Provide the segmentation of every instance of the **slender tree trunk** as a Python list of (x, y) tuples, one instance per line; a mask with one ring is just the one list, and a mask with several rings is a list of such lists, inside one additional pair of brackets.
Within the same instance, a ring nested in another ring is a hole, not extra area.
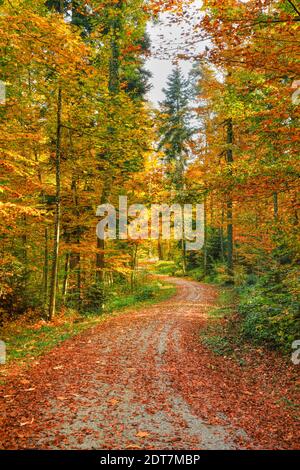
[(45, 233), (44, 237), (45, 241), (44, 260), (44, 279), (43, 286), (44, 284), (43, 301), (44, 310), (45, 312), (47, 307), (48, 293), (48, 283), (49, 263), (49, 246), (48, 248), (49, 238), (48, 227), (45, 228)]
[(28, 254), (27, 245), (28, 241), (27, 234), (27, 219), (26, 215), (24, 215), (23, 220), (23, 226), (24, 234), (22, 235), (23, 255), (23, 261), (25, 270), (24, 271), (24, 286), (25, 292), (26, 292), (28, 285), (28, 271), (29, 273), (28, 266)]
[[(120, 13), (122, 6), (122, 0), (120, 0), (115, 3), (116, 15), (111, 25), (111, 34), (112, 34), (110, 46), (109, 78), (108, 83), (108, 90), (112, 98), (119, 92), (120, 84), (119, 70), (120, 66), (120, 53), (119, 40), (121, 29), (121, 22)], [(104, 283), (105, 254), (105, 241), (98, 238), (97, 241), (97, 248), (99, 251), (96, 257), (96, 278), (97, 282)], [(106, 203), (106, 200), (111, 191), (112, 175), (109, 174), (104, 184), (104, 187), (100, 201), (100, 205)], [(112, 126), (109, 131), (113, 137), (115, 130)]]
[[(77, 303), (79, 311), (81, 307), (81, 279), (82, 275), (81, 270), (81, 257), (80, 253), (78, 253), (77, 258)], [(79, 246), (80, 242), (80, 236), (77, 240), (77, 243)]]
[[(76, 224), (77, 225), (76, 230), (76, 242), (79, 247), (81, 241), (80, 220), (80, 210), (79, 203), (78, 186), (77, 181), (74, 176), (72, 182), (73, 200), (77, 219)], [(81, 305), (81, 256), (80, 252), (77, 252), (74, 257), (75, 258), (76, 276), (76, 282), (77, 300), (78, 308), (80, 311)], [(72, 147), (73, 148), (72, 138), (70, 139)]]
[(115, 94), (119, 91), (119, 49), (118, 42), (117, 38), (118, 28), (117, 24), (114, 24), (113, 29), (113, 35), (111, 43), (111, 55), (110, 59), (109, 82), (109, 89), (110, 93)]
[(69, 251), (66, 255), (65, 260), (64, 277), (63, 281), (62, 294), (62, 301), (63, 305), (65, 304), (65, 300), (68, 288), (69, 271), (70, 265), (70, 255)]
[(278, 194), (279, 193), (275, 192), (273, 194), (273, 203), (274, 217), (275, 223), (278, 219), (279, 212), (278, 199)]
[(225, 262), (225, 258), (224, 241), (224, 233), (223, 229), (224, 223), (224, 208), (222, 207), (221, 221), (220, 234), (220, 243), (221, 253), (222, 261)]
[(60, 86), (58, 90), (57, 109), (57, 125), (56, 148), (56, 162), (55, 160), (56, 168), (56, 196), (55, 213), (54, 236), (54, 242), (53, 255), (51, 279), (50, 291), (49, 314), (49, 320), (51, 321), (55, 314), (56, 310), (56, 295), (57, 291), (58, 269), (58, 261), (60, 237), (61, 213), (61, 132), (62, 128), (61, 124), (62, 104), (62, 90)]
[(298, 207), (299, 207), (297, 196), (298, 195), (294, 195), (292, 198), (292, 206), (294, 209), (293, 225), (296, 226), (299, 224), (299, 211)]
[(105, 257), (105, 253), (104, 255), (105, 249), (105, 241), (101, 239), (97, 238), (97, 248), (99, 251), (97, 254), (97, 258), (96, 262), (97, 272), (96, 277), (98, 282), (102, 282), (104, 281), (104, 277)]
[[(229, 283), (234, 283), (233, 268), (233, 204), (231, 195), (229, 195), (227, 202), (227, 271), (229, 278)], [(229, 118), (227, 122), (227, 146), (228, 144), (227, 153), (227, 163), (230, 169), (231, 174), (231, 170), (233, 161), (233, 152), (232, 148), (233, 140), (233, 123), (232, 118)]]
[(161, 239), (161, 238), (159, 235), (158, 242), (158, 257), (160, 261), (164, 260), (164, 256), (162, 244)]
[(207, 198), (208, 197), (204, 196), (204, 237), (203, 256), (203, 268), (204, 276), (208, 275), (207, 274), (207, 261), (208, 257), (207, 256), (207, 244), (208, 240), (207, 223)]
[(136, 272), (137, 264), (138, 246), (136, 245), (133, 246), (132, 259), (132, 263), (131, 282), (131, 291), (135, 290), (134, 289), (135, 284), (136, 280)]
[[(99, 282), (103, 282), (104, 280), (105, 256), (105, 240), (99, 239), (98, 237), (97, 242), (97, 248), (99, 252), (96, 257), (96, 280)], [(105, 204), (110, 194), (112, 181), (112, 178), (109, 174), (103, 186), (102, 194), (100, 200), (100, 205)]]
[(185, 275), (187, 271), (187, 267), (186, 252), (186, 241), (184, 236), (183, 235), (182, 244), (182, 264), (183, 274)]

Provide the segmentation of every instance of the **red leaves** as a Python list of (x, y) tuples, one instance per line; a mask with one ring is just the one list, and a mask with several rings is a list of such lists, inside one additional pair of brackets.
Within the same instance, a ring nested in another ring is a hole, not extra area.
[[(297, 403), (296, 370), (273, 352), (251, 350), (246, 354), (243, 367), (232, 357), (217, 357), (199, 343), (199, 330), (206, 321), (206, 310), (214, 301), (217, 292), (210, 286), (178, 280), (180, 289), (173, 302), (166, 301), (158, 306), (112, 318), (95, 328), (65, 342), (46, 355), (24, 375), (12, 377), (3, 388), (6, 399), (6, 423), (1, 429), (1, 447), (5, 449), (30, 448), (72, 449), (76, 448), (131, 449), (199, 449), (208, 446), (200, 427), (222, 426), (226, 436), (222, 445), (229, 445), (239, 448), (295, 449), (298, 445), (297, 439), (298, 427), (294, 411), (287, 403)], [(217, 449), (220, 441), (213, 441)]]

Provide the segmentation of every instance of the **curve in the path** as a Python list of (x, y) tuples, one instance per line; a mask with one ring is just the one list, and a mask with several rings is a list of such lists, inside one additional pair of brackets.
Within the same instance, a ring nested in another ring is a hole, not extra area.
[[(169, 281), (177, 286), (177, 294), (169, 300), (156, 305), (112, 318), (94, 329), (70, 340), (39, 361), (23, 382), (30, 392), (21, 390), (10, 407), (10, 413), (15, 412), (17, 420), (29, 423), (15, 432), (11, 429), (12, 441), (5, 446), (33, 448), (69, 449), (229, 449), (236, 448), (234, 435), (244, 434), (242, 430), (232, 431), (230, 425), (208, 424), (193, 410), (176, 385), (176, 381), (189, 357), (183, 337), (187, 326), (197, 335), (208, 309), (215, 302), (215, 293), (213, 288), (191, 281), (173, 278)], [(195, 386), (195, 377), (189, 377), (191, 395)], [(21, 406), (24, 416), (19, 416)], [(221, 413), (215, 409), (216, 418)]]

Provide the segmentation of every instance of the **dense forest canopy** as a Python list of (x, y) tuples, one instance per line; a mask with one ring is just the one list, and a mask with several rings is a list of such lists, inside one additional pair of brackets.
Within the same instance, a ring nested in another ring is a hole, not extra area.
[[(59, 313), (74, 309), (82, 314), (87, 312), (101, 313), (107, 297), (139, 288), (139, 261), (160, 260), (160, 266), (177, 275), (189, 274), (197, 279), (234, 285), (239, 295), (239, 308), (246, 337), (283, 346), (297, 338), (300, 316), (299, 283), (299, 76), (299, 36), (300, 8), (294, 0), (203, 0), (198, 23), (191, 32), (186, 28), (187, 46), (185, 54), (173, 58), (176, 63), (165, 88), (165, 99), (156, 110), (146, 97), (152, 80), (146, 62), (151, 50), (146, 24), (159, 19), (159, 14), (166, 11), (174, 24), (184, 20), (188, 26), (195, 8), (192, 1), (165, 0), (77, 0), (5, 0), (0, 2), (1, 85), (6, 94), (0, 105), (1, 170), (0, 301), (1, 323), (10, 322), (28, 312), (47, 321)], [(96, 237), (96, 210), (99, 204), (108, 203), (117, 206), (120, 195), (127, 195), (130, 202), (149, 205), (157, 203), (202, 203), (205, 209), (205, 241), (202, 250), (186, 252), (184, 240), (101, 240)], [(180, 58), (193, 61), (192, 72), (187, 79), (180, 71)], [(195, 52), (196, 41), (209, 41), (204, 52)], [(161, 52), (168, 54), (168, 44), (163, 44)]]

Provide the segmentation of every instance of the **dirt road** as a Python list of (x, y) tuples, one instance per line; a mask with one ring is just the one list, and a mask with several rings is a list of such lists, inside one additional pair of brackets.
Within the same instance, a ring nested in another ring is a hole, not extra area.
[[(246, 371), (231, 358), (218, 358), (200, 344), (199, 331), (206, 319), (207, 309), (215, 303), (216, 293), (214, 287), (180, 279), (170, 279), (177, 287), (177, 293), (172, 299), (150, 307), (113, 317), (95, 328), (65, 342), (43, 357), (27, 372), (11, 381), (5, 389), (7, 405), (6, 426), (2, 427), (2, 448), (100, 449), (200, 449), (283, 448), (291, 446), (287, 432), (281, 424), (283, 419), (289, 424), (288, 414), (275, 404), (277, 396), (273, 388), (268, 389), (268, 364), (264, 365), (263, 374), (256, 379), (253, 372)], [(274, 411), (275, 406), (277, 418), (269, 423), (267, 414)]]

